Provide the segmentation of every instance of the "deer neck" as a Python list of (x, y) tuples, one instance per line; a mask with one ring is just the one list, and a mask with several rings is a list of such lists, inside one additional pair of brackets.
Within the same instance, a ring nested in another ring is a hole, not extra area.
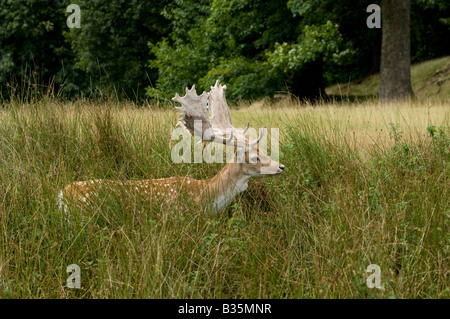
[(212, 207), (211, 207), (214, 214), (218, 213), (228, 206), (236, 195), (244, 191), (248, 188), (248, 180), (250, 179), (250, 175), (243, 173), (243, 165), (233, 160), (224, 167), (214, 178), (210, 180), (208, 185), (210, 198)]

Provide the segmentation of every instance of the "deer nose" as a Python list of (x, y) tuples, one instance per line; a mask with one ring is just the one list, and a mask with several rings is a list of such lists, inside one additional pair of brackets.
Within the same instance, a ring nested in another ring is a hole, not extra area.
[(279, 169), (283, 171), (285, 167), (284, 165), (280, 165), (279, 168)]

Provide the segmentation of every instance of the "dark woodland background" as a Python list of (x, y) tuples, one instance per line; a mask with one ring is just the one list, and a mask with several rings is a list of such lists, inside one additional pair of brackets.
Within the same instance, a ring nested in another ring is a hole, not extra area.
[[(177, 0), (171, 1), (75, 0), (30, 0), (22, 1), (0, 0), (0, 94), (6, 98), (30, 83), (37, 88), (53, 88), (61, 98), (71, 99), (79, 97), (113, 93), (116, 97), (137, 100), (149, 98), (163, 100), (171, 97), (175, 91), (180, 92), (185, 86), (195, 84), (201, 89), (206, 89), (218, 79), (224, 81), (230, 89), (227, 97), (231, 99), (254, 99), (275, 94), (281, 91), (308, 98), (323, 94), (327, 85), (357, 80), (380, 71), (382, 29), (370, 29), (366, 26), (367, 6), (381, 1), (343, 0)], [(410, 4), (410, 33), (410, 61), (414, 63), (450, 54), (450, 2), (446, 0), (413, 0)], [(66, 7), (73, 2), (81, 7), (81, 29), (69, 29), (66, 24), (67, 16)], [(395, 18), (398, 12), (390, 8)], [(382, 2), (382, 27), (384, 14)]]

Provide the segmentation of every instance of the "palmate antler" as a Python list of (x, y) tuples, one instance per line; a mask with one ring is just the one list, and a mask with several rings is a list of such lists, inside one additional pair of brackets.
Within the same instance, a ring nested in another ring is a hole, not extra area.
[[(245, 129), (241, 131), (237, 129), (232, 125), (230, 111), (225, 98), (226, 85), (221, 85), (218, 79), (209, 93), (204, 92), (200, 95), (197, 95), (194, 84), (190, 90), (186, 87), (186, 94), (183, 98), (177, 94), (171, 99), (183, 105), (175, 108), (181, 111), (181, 117), (177, 125), (189, 130), (193, 135), (198, 136), (204, 141), (213, 141), (248, 149), (256, 145), (262, 138), (264, 134), (264, 129), (260, 129), (259, 137), (253, 141), (249, 141), (244, 135), (248, 129), (251, 123), (248, 123)], [(223, 137), (229, 134), (227, 140)], [(208, 115), (208, 110), (211, 115)]]

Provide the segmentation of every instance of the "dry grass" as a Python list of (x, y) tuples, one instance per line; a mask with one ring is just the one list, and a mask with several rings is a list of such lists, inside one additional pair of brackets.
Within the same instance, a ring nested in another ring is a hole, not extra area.
[(389, 147), (393, 145), (394, 141), (390, 136), (391, 123), (400, 125), (407, 139), (413, 141), (427, 139), (427, 127), (431, 125), (440, 126), (447, 126), (450, 121), (450, 102), (428, 100), (419, 102), (401, 102), (384, 104), (371, 100), (355, 104), (330, 103), (317, 106), (307, 105), (295, 105), (287, 99), (274, 105), (264, 106), (264, 102), (258, 102), (241, 107), (238, 111), (233, 112), (233, 119), (243, 127), (248, 119), (251, 119), (251, 123), (257, 126), (275, 127), (298, 126), (304, 123), (312, 122), (326, 135), (330, 137), (341, 135), (357, 149), (366, 149), (374, 146), (383, 147)]
[[(280, 161), (287, 166), (286, 172), (278, 178), (252, 180), (249, 190), (238, 197), (224, 213), (217, 217), (203, 216), (186, 202), (182, 211), (173, 212), (173, 208), (144, 203), (140, 198), (106, 198), (101, 205), (88, 210), (72, 207), (70, 226), (56, 207), (56, 194), (62, 186), (72, 181), (97, 178), (140, 179), (187, 175), (196, 178), (209, 178), (219, 171), (221, 164), (175, 164), (170, 161), (169, 139), (178, 117), (175, 111), (108, 102), (100, 103), (78, 101), (71, 104), (50, 100), (42, 100), (31, 104), (7, 103), (0, 111), (0, 296), (6, 298), (363, 298), (449, 298), (450, 141), (449, 136), (450, 103), (440, 101), (431, 101), (382, 105), (372, 101), (356, 104), (297, 105), (284, 100), (272, 105), (242, 104), (231, 112), (235, 125), (244, 127), (248, 120), (255, 127), (279, 127), (282, 141)], [(368, 289), (365, 283), (367, 266), (373, 262), (381, 267), (384, 290)], [(73, 262), (81, 266), (82, 289), (72, 290), (66, 287), (66, 267)]]

